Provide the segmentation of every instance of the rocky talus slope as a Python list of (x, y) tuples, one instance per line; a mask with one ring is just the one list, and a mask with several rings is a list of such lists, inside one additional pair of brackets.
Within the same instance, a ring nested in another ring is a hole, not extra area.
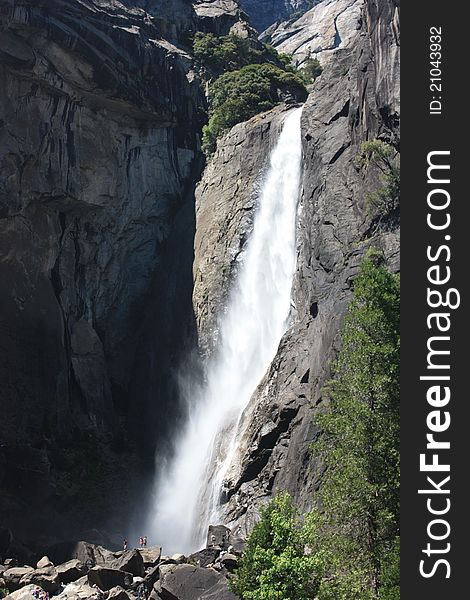
[(228, 529), (223, 527), (214, 527), (209, 530), (208, 542), (205, 548), (189, 556), (178, 554), (170, 557), (162, 555), (162, 548), (158, 546), (142, 547), (135, 549), (111, 551), (104, 547), (81, 541), (73, 544), (61, 544), (48, 548), (48, 554), (27, 564), (20, 564), (12, 558), (6, 558), (0, 566), (0, 588), (8, 590), (7, 600), (30, 600), (33, 596), (40, 599), (52, 596), (60, 600), (81, 600), (85, 599), (108, 600), (133, 600), (147, 598), (154, 600), (237, 600), (237, 596), (229, 590), (227, 576), (235, 569), (244, 544), (233, 537)]
[[(351, 284), (367, 248), (372, 244), (382, 248), (392, 269), (399, 270), (399, 231), (396, 223), (378, 226), (366, 208), (366, 193), (377, 188), (377, 179), (355, 166), (355, 158), (363, 141), (379, 137), (399, 149), (398, 4), (387, 0), (369, 1), (362, 7), (359, 30), (347, 48), (339, 48), (314, 85), (303, 111), (302, 124), (304, 168), (298, 222), (298, 255), (290, 322), (275, 359), (244, 415), (245, 435), (230, 475), (230, 499), (225, 507), (226, 521), (243, 533), (248, 532), (257, 516), (259, 504), (278, 490), (289, 490), (302, 509), (311, 508), (321, 469), (311, 451), (317, 432), (314, 422), (315, 409), (322, 402), (322, 386), (329, 376), (331, 363), (338, 348), (338, 332), (351, 295)], [(278, 128), (279, 113), (275, 111), (237, 126), (222, 140), (199, 185), (197, 195), (194, 305), (200, 338), (204, 347), (210, 347), (217, 335), (217, 322), (214, 317), (223, 305), (230, 276), (236, 271), (238, 254), (249, 232), (254, 204), (252, 200), (256, 177), (240, 182), (240, 172), (259, 172), (260, 156), (266, 157), (272, 145), (271, 132)]]

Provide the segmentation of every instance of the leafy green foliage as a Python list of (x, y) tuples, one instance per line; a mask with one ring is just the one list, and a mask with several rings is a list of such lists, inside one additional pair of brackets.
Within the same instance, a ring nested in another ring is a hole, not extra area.
[(10, 594), (8, 593), (10, 593), (8, 589), (3, 587), (0, 587), (0, 598), (4, 598)]
[(380, 180), (381, 184), (379, 188), (373, 192), (366, 194), (366, 200), (368, 208), (371, 212), (380, 216), (391, 216), (398, 209), (400, 193), (400, 170), (396, 163), (397, 152), (392, 146), (378, 139), (363, 142), (356, 160), (359, 167), (368, 168), (372, 166), (378, 169), (380, 173)]
[(318, 588), (318, 580), (315, 576), (317, 561), (316, 556), (304, 554), (304, 535), (299, 516), (288, 494), (280, 494), (262, 510), (261, 520), (254, 528), (234, 579), (230, 582), (232, 589), (244, 600), (312, 600)]
[(249, 65), (235, 71), (225, 73), (210, 86), (210, 95), (212, 103), (211, 114), (208, 124), (203, 128), (203, 150), (209, 155), (215, 148), (216, 140), (218, 136), (238, 123), (246, 120), (259, 113), (270, 109), (280, 102), (283, 94), (292, 94), (296, 97), (305, 99), (307, 92), (303, 83), (298, 76), (293, 73), (285, 71), (271, 64), (266, 63)]
[(380, 596), (381, 600), (400, 600), (400, 538), (397, 537), (386, 555), (382, 557), (381, 566), (381, 583)]
[(304, 62), (299, 70), (299, 73), (306, 84), (314, 82), (318, 76), (322, 73), (322, 67), (318, 59), (314, 58), (309, 58)]
[(276, 50), (271, 46), (257, 41), (231, 34), (224, 36), (217, 36), (211, 33), (203, 33), (199, 32), (195, 34), (193, 48), (194, 56), (200, 61), (208, 66), (220, 71), (231, 71), (239, 69), (250, 64), (272, 63), (277, 66), (283, 66), (282, 59)]
[(388, 272), (379, 253), (373, 250), (367, 254), (354, 285), (354, 291), (342, 334), (342, 346), (335, 369), (335, 376), (327, 388), (330, 399), (330, 409), (317, 419), (324, 433), (319, 446), (325, 462), (326, 469), (320, 493), (322, 512), (310, 528), (311, 544), (320, 555), (327, 573), (320, 587), (319, 598), (323, 600), (366, 600), (378, 598), (383, 586), (390, 600), (397, 598), (399, 514), (399, 287), (398, 278)]

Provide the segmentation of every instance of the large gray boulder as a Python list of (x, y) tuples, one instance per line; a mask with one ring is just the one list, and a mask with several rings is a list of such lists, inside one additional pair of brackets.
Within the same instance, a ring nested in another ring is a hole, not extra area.
[(43, 556), (37, 563), (36, 567), (37, 569), (41, 569), (45, 568), (52, 567), (54, 566), (53, 562), (50, 560), (48, 556)]
[(116, 569), (130, 573), (137, 577), (144, 577), (145, 571), (144, 562), (140, 551), (136, 550), (130, 550), (120, 553), (115, 553), (112, 559), (109, 555), (105, 560), (103, 564), (113, 569)]
[(228, 581), (224, 578), (207, 591), (202, 594), (199, 598), (199, 600), (239, 600), (239, 597), (234, 594), (228, 587)]
[(77, 580), (85, 574), (86, 570), (83, 564), (79, 559), (73, 559), (56, 567), (59, 579), (62, 584), (67, 584)]
[(33, 596), (32, 595), (33, 591), (37, 590), (37, 585), (29, 585), (16, 590), (5, 597), (9, 600), (31, 600)]
[(205, 567), (214, 563), (219, 556), (220, 552), (220, 549), (216, 547), (210, 547), (197, 552), (189, 556), (188, 561), (189, 563), (194, 564), (198, 566)]
[(117, 586), (125, 588), (130, 587), (132, 584), (133, 578), (131, 573), (127, 573), (121, 570), (98, 566), (91, 568), (87, 575), (89, 586), (97, 585), (101, 590), (106, 591)]
[(20, 583), (21, 586), (36, 585), (40, 587), (45, 591), (52, 594), (58, 591), (61, 586), (57, 570), (53, 566), (34, 570), (26, 574), (21, 578)]
[(57, 600), (98, 600), (99, 590), (95, 587), (90, 586), (86, 577), (69, 584), (68, 584), (60, 594), (54, 597)]
[(143, 563), (146, 568), (156, 565), (160, 561), (162, 549), (161, 546), (150, 546), (152, 547), (142, 548), (138, 549), (138, 551), (142, 557)]
[(208, 529), (207, 540), (206, 548), (212, 548), (217, 547), (226, 550), (230, 544), (230, 539), (232, 534), (230, 529), (222, 525), (210, 525)]
[(20, 586), (20, 582), (22, 578), (34, 572), (33, 568), (29, 566), (24, 567), (15, 567), (8, 569), (4, 571), (2, 576), (9, 590), (13, 591), (17, 590)]
[(198, 600), (202, 594), (212, 588), (224, 578), (212, 568), (203, 568), (185, 564), (172, 566), (164, 571), (160, 579), (155, 586), (155, 589), (160, 598), (164, 600)]

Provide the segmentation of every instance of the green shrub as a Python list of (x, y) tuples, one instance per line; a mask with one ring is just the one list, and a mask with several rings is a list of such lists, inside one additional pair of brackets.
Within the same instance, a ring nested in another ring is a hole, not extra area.
[(250, 64), (270, 63), (280, 67), (283, 67), (283, 60), (278, 53), (272, 46), (232, 34), (225, 36), (217, 36), (211, 33), (203, 33), (199, 32), (194, 35), (193, 51), (196, 58), (203, 63), (219, 71), (231, 71), (239, 69)]
[(304, 81), (308, 84), (314, 82), (318, 76), (322, 73), (322, 67), (318, 59), (314, 58), (309, 58), (303, 63), (298, 72)]
[(10, 594), (9, 590), (7, 588), (1, 587), (0, 588), (0, 598), (4, 598)]
[(395, 540), (388, 553), (382, 557), (381, 566), (381, 583), (380, 596), (381, 600), (400, 600), (400, 537), (398, 536)]
[(287, 493), (278, 496), (262, 509), (261, 520), (256, 524), (250, 537), (234, 578), (230, 583), (232, 590), (244, 600), (312, 600), (318, 588), (318, 579), (315, 574), (316, 568), (316, 557), (304, 554), (303, 530), (298, 513)]
[(400, 192), (400, 170), (396, 163), (397, 151), (389, 144), (381, 140), (375, 139), (361, 143), (360, 151), (356, 159), (356, 163), (359, 167), (368, 169), (371, 166), (379, 170), (380, 174), (380, 185), (376, 190), (365, 195), (367, 209), (371, 214), (380, 218), (393, 215), (397, 210), (399, 206)]
[(283, 95), (289, 93), (298, 99), (303, 100), (307, 97), (307, 92), (303, 83), (299, 77), (293, 73), (285, 71), (273, 65), (265, 63), (249, 65), (235, 71), (225, 73), (210, 86), (210, 94), (212, 106), (208, 124), (203, 129), (203, 149), (206, 154), (213, 152), (218, 136), (238, 123), (246, 120), (261, 112), (271, 109), (282, 100)]

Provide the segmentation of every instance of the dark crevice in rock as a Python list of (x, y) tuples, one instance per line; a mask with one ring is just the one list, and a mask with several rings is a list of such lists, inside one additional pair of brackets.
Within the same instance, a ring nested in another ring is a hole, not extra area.
[(348, 99), (345, 103), (342, 109), (331, 118), (328, 124), (330, 124), (343, 117), (348, 117), (349, 113), (350, 105), (350, 100)]

